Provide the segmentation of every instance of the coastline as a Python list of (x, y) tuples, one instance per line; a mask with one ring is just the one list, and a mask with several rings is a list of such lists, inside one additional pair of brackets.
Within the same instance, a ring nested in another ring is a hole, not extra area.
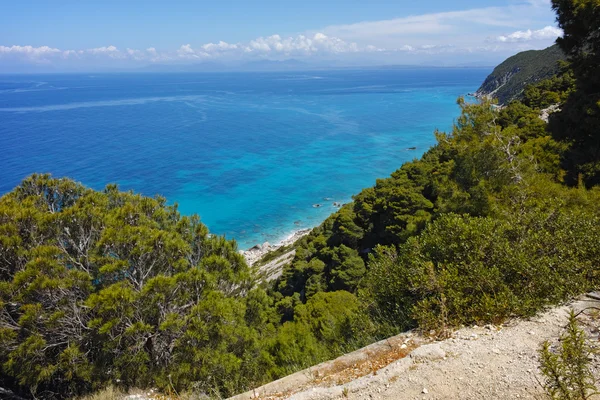
[(253, 266), (258, 261), (262, 259), (265, 255), (282, 247), (293, 245), (297, 241), (311, 232), (315, 228), (305, 228), (293, 232), (286, 238), (275, 244), (270, 244), (268, 241), (262, 244), (258, 244), (246, 250), (239, 250), (240, 254), (242, 254), (249, 266)]

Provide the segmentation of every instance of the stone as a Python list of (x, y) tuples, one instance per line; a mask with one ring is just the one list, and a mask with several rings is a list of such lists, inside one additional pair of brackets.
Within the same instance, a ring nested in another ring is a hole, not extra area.
[(429, 389), (423, 388), (422, 393), (424, 394), (428, 394), (429, 393), (428, 390)]

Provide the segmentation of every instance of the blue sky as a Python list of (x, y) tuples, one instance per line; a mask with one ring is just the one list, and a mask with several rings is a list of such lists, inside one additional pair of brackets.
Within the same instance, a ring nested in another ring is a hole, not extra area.
[(85, 0), (0, 0), (0, 71), (20, 70), (25, 66), (42, 70), (76, 70), (111, 68), (134, 68), (150, 64), (177, 64), (211, 62), (227, 64), (239, 64), (250, 61), (295, 59), (318, 65), (426, 64), (459, 65), (474, 63), (493, 64), (521, 50), (545, 48), (561, 33), (556, 27), (549, 0), (507, 0), (403, 1), (271, 0), (253, 1), (231, 0), (209, 1), (173, 0), (168, 1), (108, 0), (97, 1)]

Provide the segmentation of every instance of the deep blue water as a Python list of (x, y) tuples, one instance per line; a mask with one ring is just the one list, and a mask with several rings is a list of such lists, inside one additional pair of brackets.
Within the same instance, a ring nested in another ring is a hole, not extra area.
[(0, 76), (0, 195), (10, 191), (25, 177), (35, 172), (49, 172), (56, 176), (68, 176), (98, 190), (111, 182), (147, 195), (160, 194), (178, 203), (182, 214), (198, 213), (213, 232), (237, 239), (242, 249), (265, 241), (276, 242), (298, 229), (317, 225), (334, 210), (333, 202), (346, 202), (364, 187), (372, 186), (377, 178), (386, 177), (404, 162), (419, 156), (434, 143), (434, 129), (448, 130), (458, 114), (457, 97), (475, 90), (489, 73), (489, 69), (401, 69), (393, 70), (337, 71), (293, 73), (42, 75)]

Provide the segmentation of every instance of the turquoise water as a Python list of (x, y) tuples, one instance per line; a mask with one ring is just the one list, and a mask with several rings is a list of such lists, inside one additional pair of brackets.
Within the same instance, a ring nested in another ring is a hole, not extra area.
[(296, 230), (317, 225), (335, 210), (333, 202), (348, 202), (354, 194), (395, 170), (405, 161), (418, 157), (434, 143), (433, 129), (448, 130), (458, 113), (457, 97), (476, 90), (488, 73), (489, 69), (400, 69), (396, 70), (334, 71), (287, 73), (44, 75), (0, 76), (0, 194), (10, 191), (26, 176), (35, 172), (49, 172), (56, 176), (67, 176), (99, 190), (109, 183), (118, 183), (122, 189), (132, 189), (147, 195), (160, 194), (177, 203), (182, 214), (198, 213), (213, 232), (237, 239), (242, 249), (264, 241), (277, 242)]

